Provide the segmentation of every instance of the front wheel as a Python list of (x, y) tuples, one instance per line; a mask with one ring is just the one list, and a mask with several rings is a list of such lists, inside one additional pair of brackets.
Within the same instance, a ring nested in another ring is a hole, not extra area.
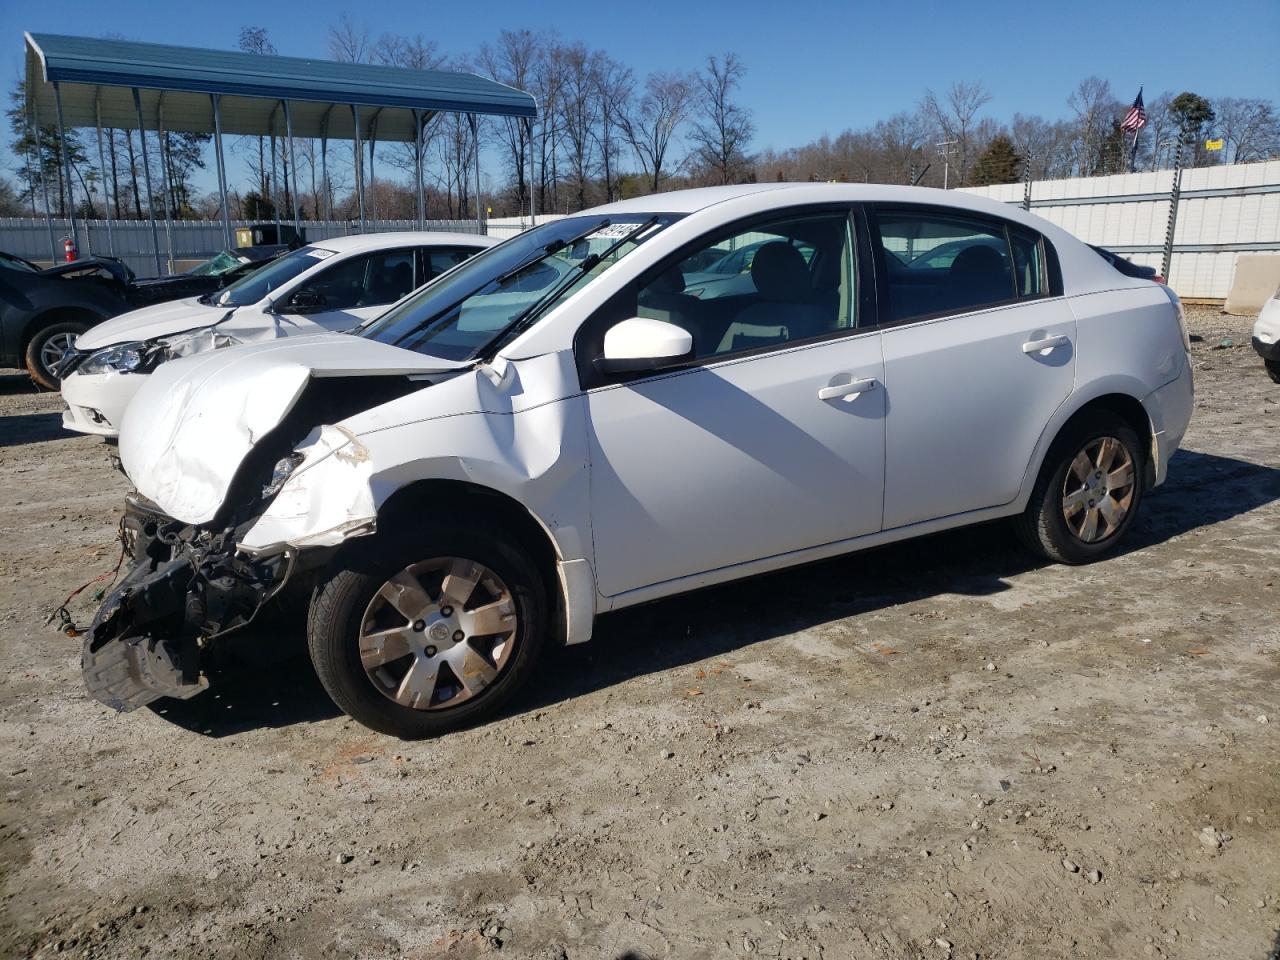
[(25, 364), (29, 374), (38, 385), (49, 390), (59, 390), (60, 379), (56, 371), (57, 364), (72, 348), (75, 337), (89, 329), (89, 324), (72, 321), (65, 321), (52, 324), (37, 331), (28, 342), (25, 353)]
[(1264, 362), (1266, 369), (1274, 383), (1280, 383), (1280, 360), (1265, 360)]
[(345, 713), (374, 730), (407, 739), (435, 736), (492, 717), (528, 679), (544, 646), (547, 620), (542, 581), (522, 549), (480, 529), (436, 530), (415, 543), (376, 540), (350, 552), (320, 583), (312, 598), (308, 621), (308, 641), (313, 662), (325, 690)]
[(1016, 530), (1027, 545), (1050, 560), (1070, 564), (1088, 563), (1112, 551), (1134, 520), (1142, 498), (1145, 461), (1143, 447), (1133, 429), (1121, 418), (1105, 412), (1081, 418), (1069, 426), (1051, 447), (1025, 511), (1016, 521)]

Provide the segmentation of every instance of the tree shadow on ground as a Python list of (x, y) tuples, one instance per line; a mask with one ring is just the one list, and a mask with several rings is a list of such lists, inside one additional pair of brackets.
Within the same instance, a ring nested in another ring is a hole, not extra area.
[[(591, 643), (552, 651), (538, 677), (512, 704), (507, 714), (548, 706), (641, 676), (697, 662), (818, 625), (946, 593), (985, 597), (1009, 589), (1008, 578), (1045, 564), (1018, 546), (1006, 524), (993, 523), (942, 533), (706, 589), (600, 617)], [(257, 727), (274, 727), (332, 717), (338, 713), (321, 688), (306, 657), (301, 627), (250, 629), (222, 647), (209, 692), (185, 702), (163, 701), (161, 715), (182, 726), (217, 738)], [(1232, 518), (1280, 499), (1280, 469), (1209, 454), (1181, 451), (1174, 457), (1168, 483), (1148, 495), (1138, 520), (1128, 536), (1122, 553), (1130, 553)]]

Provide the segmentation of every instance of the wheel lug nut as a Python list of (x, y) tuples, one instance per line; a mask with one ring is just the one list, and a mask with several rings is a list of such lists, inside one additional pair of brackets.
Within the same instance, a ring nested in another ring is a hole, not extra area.
[(453, 612), (453, 608), (449, 606), (445, 606), (441, 608), (441, 615), (446, 617), (452, 616)]
[(431, 657), (435, 656), (437, 652), (437, 648), (433, 646), (427, 646), (424, 651), (427, 657)]
[(425, 622), (420, 619), (413, 622), (412, 629), (417, 632), (421, 632), (425, 630)]
[(465, 637), (464, 631), (458, 630), (453, 633), (453, 640), (456, 642), (461, 642)]

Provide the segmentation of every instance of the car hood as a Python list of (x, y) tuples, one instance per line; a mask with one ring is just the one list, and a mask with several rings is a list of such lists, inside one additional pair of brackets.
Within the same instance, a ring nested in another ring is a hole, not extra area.
[(82, 350), (94, 350), (120, 343), (142, 341), (175, 334), (216, 323), (228, 314), (228, 308), (220, 308), (200, 303), (195, 297), (150, 306), (123, 314), (103, 322), (77, 337), (76, 348)]
[[(139, 389), (128, 406), (120, 428), (119, 455), (125, 471), (139, 491), (172, 517), (193, 524), (207, 523), (218, 514), (241, 463), (259, 440), (283, 421), (312, 379), (423, 375), (455, 372), (470, 364), (431, 357), (369, 339), (334, 333), (323, 333), (237, 346), (195, 355), (161, 364)], [(370, 406), (383, 402), (372, 398)]]

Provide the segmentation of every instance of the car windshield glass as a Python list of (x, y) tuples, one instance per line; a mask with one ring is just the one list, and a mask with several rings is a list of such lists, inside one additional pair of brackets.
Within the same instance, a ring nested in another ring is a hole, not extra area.
[(496, 341), (509, 333), (513, 324), (527, 322), (553, 308), (677, 218), (631, 213), (611, 216), (601, 215), (571, 217), (540, 225), (470, 259), (356, 332), (361, 336), (435, 356), (464, 361), (475, 359)]
[(191, 276), (215, 276), (220, 275), (238, 266), (241, 262), (240, 258), (229, 252), (224, 250), (188, 272)]
[(237, 307), (256, 303), (291, 280), (333, 255), (331, 251), (315, 247), (303, 247), (266, 265), (232, 284), (219, 294), (215, 302), (218, 306)]
[(33, 273), (38, 271), (35, 267), (23, 260), (6, 254), (0, 253), (0, 268), (6, 268), (21, 272)]

